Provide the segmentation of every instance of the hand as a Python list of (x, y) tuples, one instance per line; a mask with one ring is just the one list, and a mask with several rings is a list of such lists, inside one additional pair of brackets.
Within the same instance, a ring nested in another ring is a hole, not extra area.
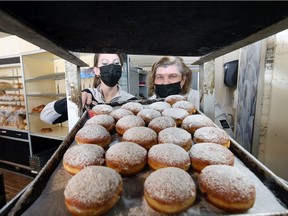
[(90, 105), (92, 102), (92, 95), (91, 94), (86, 92), (82, 92), (82, 107), (86, 106), (85, 105), (85, 104)]

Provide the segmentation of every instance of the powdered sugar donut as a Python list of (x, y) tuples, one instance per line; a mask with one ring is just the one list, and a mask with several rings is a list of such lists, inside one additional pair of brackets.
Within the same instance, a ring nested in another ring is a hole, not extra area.
[(145, 122), (147, 124), (149, 124), (152, 119), (153, 121), (153, 119), (161, 116), (161, 113), (159, 111), (152, 109), (148, 109), (146, 108), (142, 110), (136, 115), (142, 118)]
[(103, 148), (101, 146), (88, 144), (83, 144), (79, 145), (75, 145), (68, 149), (65, 153), (63, 157), (63, 166), (66, 171), (73, 175), (77, 173), (81, 170), (88, 166), (94, 165), (98, 165), (100, 166), (104, 164), (105, 158), (105, 152)]
[(121, 136), (123, 135), (125, 131), (133, 127), (141, 126), (145, 126), (145, 123), (143, 119), (137, 116), (133, 115), (127, 115), (129, 116), (125, 116), (118, 120), (118, 122), (116, 124), (116, 129), (117, 133)]
[(133, 115), (137, 115), (139, 111), (140, 112), (143, 108), (144, 110), (144, 106), (138, 102), (129, 102), (127, 103), (122, 105), (121, 108), (123, 108), (131, 111), (135, 114)]
[(148, 150), (149, 149), (154, 145), (157, 144), (157, 134), (154, 130), (147, 127), (139, 126), (141, 127), (133, 127), (125, 131), (122, 138), (122, 141), (131, 142), (137, 143), (138, 144)]
[(180, 108), (186, 110), (189, 114), (190, 115), (195, 114), (197, 110), (193, 103), (192, 103), (188, 101), (185, 101), (181, 100), (183, 101), (178, 101), (171, 106), (174, 108)]
[(151, 169), (155, 170), (166, 167), (177, 167), (182, 169), (186, 171), (190, 168), (190, 158), (188, 153), (184, 149), (177, 145), (168, 143), (163, 143), (165, 144), (159, 144), (152, 146), (148, 153), (148, 163)]
[(200, 143), (192, 146), (188, 153), (191, 160), (191, 164), (193, 169), (198, 172), (199, 172), (207, 166), (212, 165), (219, 164), (223, 164), (233, 166), (234, 164), (234, 156), (232, 152), (230, 150), (223, 146), (215, 143)]
[(107, 104), (99, 104), (95, 105), (92, 109), (92, 111), (95, 115), (104, 114), (109, 114), (113, 111), (113, 107)]
[(107, 166), (115, 170), (119, 173), (123, 175), (133, 175), (141, 171), (144, 167), (146, 163), (147, 153), (146, 149), (135, 143), (129, 142), (120, 142), (111, 146), (106, 152), (105, 158)]
[(99, 145), (104, 148), (110, 144), (111, 140), (111, 138), (110, 134), (103, 126), (99, 125), (88, 125), (83, 127), (76, 133), (75, 138), (75, 142), (76, 140), (77, 144), (95, 144)]
[(185, 171), (179, 168), (173, 167), (166, 167), (155, 171), (148, 176), (144, 183), (144, 196), (147, 201), (152, 208), (162, 213), (173, 214), (180, 213), (188, 208), (193, 204), (196, 197), (196, 189), (195, 184), (193, 180), (189, 174)]
[(202, 127), (198, 129), (197, 129), (194, 133), (193, 139), (195, 143), (197, 143), (210, 142), (220, 144), (228, 148), (230, 147), (230, 140), (229, 136), (225, 130), (215, 127)]
[(96, 115), (92, 117), (86, 121), (85, 125), (100, 125), (104, 127), (110, 132), (115, 128), (115, 122), (113, 117), (107, 114), (98, 114), (100, 115)]
[(159, 102), (155, 102), (149, 105), (149, 108), (152, 109), (159, 111), (161, 114), (165, 109), (170, 108), (171, 108), (171, 105), (169, 103), (162, 101), (157, 101)]
[(199, 185), (200, 190), (208, 200), (210, 202), (217, 207), (227, 211), (245, 211), (252, 207), (254, 204), (256, 196), (256, 190), (254, 184), (250, 181), (248, 177), (237, 168), (232, 166), (224, 165), (211, 165), (204, 168), (199, 175), (198, 179)]
[(214, 122), (209, 118), (204, 115), (200, 114), (192, 114), (194, 115), (190, 115), (184, 118), (182, 123), (181, 127), (192, 134), (198, 129), (202, 127), (212, 127), (214, 126)]
[(167, 96), (164, 101), (168, 103), (172, 106), (174, 104), (179, 101), (186, 101), (187, 99), (185, 96), (181, 95), (169, 95), (171, 96)]
[(171, 128), (166, 128), (162, 130), (158, 133), (158, 143), (172, 143), (177, 145), (181, 147), (187, 151), (191, 148), (192, 144), (192, 137), (190, 133), (185, 130), (181, 128), (173, 127), (169, 127)]
[(79, 172), (70, 179), (67, 184), (64, 191), (65, 204), (69, 212), (73, 215), (102, 215), (111, 209), (117, 203), (120, 198), (123, 189), (121, 176), (114, 170), (110, 168), (102, 166), (88, 166)]
[(162, 130), (166, 128), (172, 127), (176, 127), (177, 126), (175, 121), (172, 117), (166, 116), (161, 116), (159, 117), (158, 117), (152, 120), (151, 121), (148, 125), (148, 127), (152, 129), (157, 133), (158, 133)]
[(113, 110), (110, 114), (114, 119), (116, 122), (121, 118), (128, 115), (134, 115), (132, 111), (126, 109), (120, 108)]
[(178, 108), (167, 108), (169, 109), (165, 109), (162, 113), (163, 116), (168, 116), (172, 117), (175, 121), (178, 127), (179, 126), (182, 124), (183, 119), (189, 115), (189, 114), (186, 110)]

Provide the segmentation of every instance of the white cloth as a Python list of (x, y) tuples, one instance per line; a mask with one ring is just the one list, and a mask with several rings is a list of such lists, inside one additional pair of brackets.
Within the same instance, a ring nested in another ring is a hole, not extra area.
[(53, 101), (47, 104), (41, 112), (40, 115), (40, 119), (45, 122), (49, 124), (51, 124), (57, 119), (62, 116), (60, 115), (62, 114), (57, 113), (54, 108), (54, 105), (56, 101), (57, 100)]

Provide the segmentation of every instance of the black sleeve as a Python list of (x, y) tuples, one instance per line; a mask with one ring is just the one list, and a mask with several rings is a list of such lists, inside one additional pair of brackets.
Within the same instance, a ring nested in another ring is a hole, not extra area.
[(59, 100), (55, 102), (54, 107), (55, 111), (60, 114), (62, 115), (53, 122), (51, 123), (54, 124), (61, 123), (68, 120), (67, 102), (67, 101), (66, 97), (64, 98)]
[[(51, 123), (54, 124), (61, 123), (68, 120), (67, 102), (67, 99), (66, 97), (64, 98), (59, 100), (55, 102), (54, 107), (55, 111), (60, 114), (62, 115), (53, 122)], [(92, 100), (96, 101), (94, 97), (93, 96), (93, 95), (89, 89), (84, 89), (82, 92), (84, 91), (91, 94), (92, 96)]]
[(138, 99), (135, 97), (133, 97), (129, 99), (130, 100), (128, 101), (133, 100), (131, 101), (136, 100)]

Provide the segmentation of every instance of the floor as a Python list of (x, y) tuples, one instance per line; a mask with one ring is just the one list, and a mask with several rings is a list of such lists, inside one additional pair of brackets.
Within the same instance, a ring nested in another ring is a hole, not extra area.
[(3, 173), (4, 180), (4, 184), (6, 196), (6, 202), (8, 202), (14, 197), (23, 189), (33, 180), (33, 177), (16, 172), (6, 169), (0, 168), (0, 173)]

